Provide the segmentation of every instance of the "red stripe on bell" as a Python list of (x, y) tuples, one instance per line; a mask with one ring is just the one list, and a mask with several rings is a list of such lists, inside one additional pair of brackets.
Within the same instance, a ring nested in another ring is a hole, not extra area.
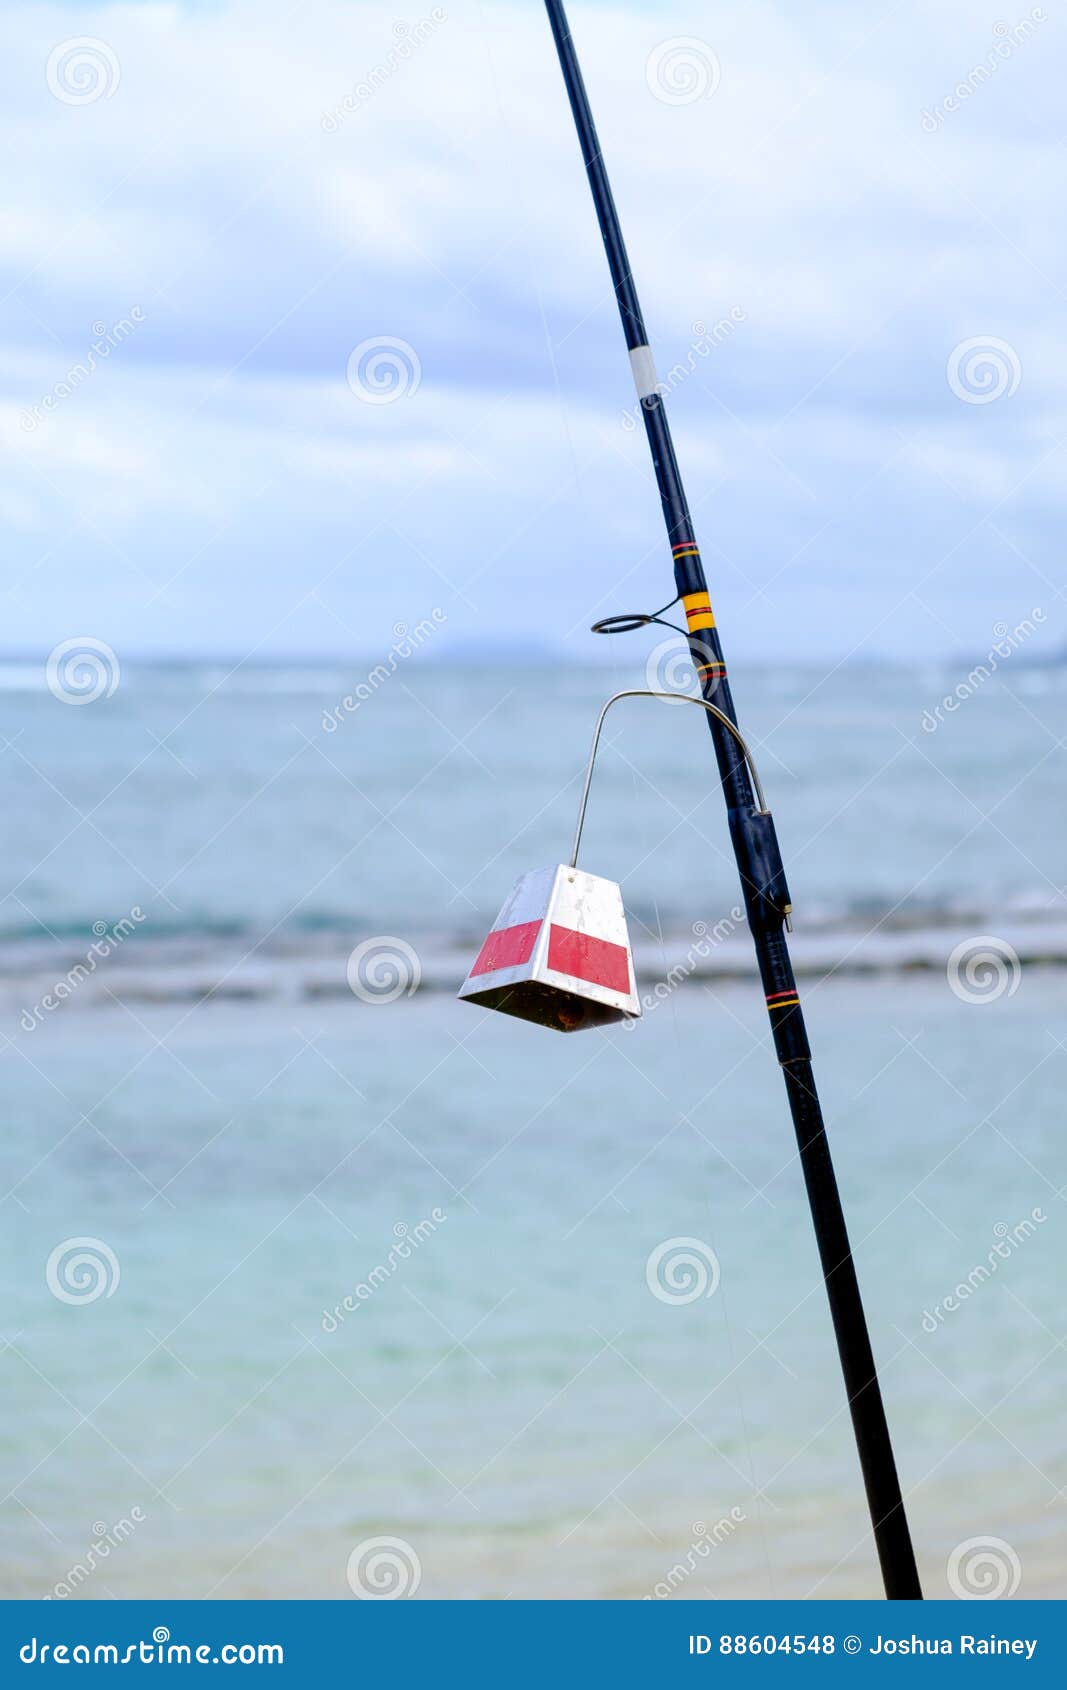
[(471, 971), (471, 977), (527, 962), (533, 950), (542, 922), (538, 920), (492, 931), (486, 939)]
[(550, 929), (547, 963), (550, 969), (623, 994), (630, 993), (630, 974), (628, 953), (626, 947), (567, 928), (553, 924)]

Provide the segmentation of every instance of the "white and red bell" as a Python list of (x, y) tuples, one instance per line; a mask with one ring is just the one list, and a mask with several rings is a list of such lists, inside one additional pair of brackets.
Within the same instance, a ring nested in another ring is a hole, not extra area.
[(560, 865), (523, 874), (505, 903), (460, 992), (460, 998), (567, 1032), (641, 1016), (620, 886), (571, 866)]

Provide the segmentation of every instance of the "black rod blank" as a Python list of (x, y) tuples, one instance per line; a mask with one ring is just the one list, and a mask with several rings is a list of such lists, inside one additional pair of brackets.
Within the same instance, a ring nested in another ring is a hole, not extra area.
[[(922, 1593), (844, 1215), (812, 1071), (811, 1054), (784, 931), (790, 905), (771, 817), (757, 811), (743, 752), (726, 724), (710, 713), (708, 717), (778, 1060), (782, 1066), (886, 1593), (890, 1599), (919, 1599)], [(686, 612), (690, 646), (703, 697), (737, 725), (719, 637), (624, 241), (578, 60), (562, 0), (545, 0), (602, 236), (637, 387), (673, 558), (676, 586)]]

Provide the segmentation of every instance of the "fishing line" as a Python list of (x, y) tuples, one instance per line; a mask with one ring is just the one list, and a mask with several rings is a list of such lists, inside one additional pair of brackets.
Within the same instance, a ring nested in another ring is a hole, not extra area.
[[(774, 1574), (766, 1524), (764, 1502), (756, 1479), (744, 1386), (736, 1367), (736, 1347), (730, 1319), (729, 1304), (720, 1280), (717, 1296), (721, 1299), (721, 1313), (735, 1408), (742, 1427), (750, 1483), (756, 1501), (756, 1525), (762, 1557), (770, 1589), (774, 1590)], [(677, 1125), (690, 1124), (682, 1091), (682, 1077), (688, 1072), (676, 992), (670, 991), (669, 1017), (675, 1062), (665, 1065), (671, 1078), (652, 1082), (669, 1103)], [(679, 595), (653, 613), (626, 613), (594, 621), (591, 632), (607, 635), (628, 632), (657, 623), (686, 638), (685, 631), (664, 619), (664, 613), (679, 602)], [(670, 973), (660, 896), (654, 889), (652, 899), (655, 928), (654, 938), (659, 952), (662, 981), (669, 981)], [(628, 757), (634, 814), (645, 807), (637, 764)], [(612, 660), (609, 670), (614, 673), (616, 691), (625, 687), (632, 666), (620, 657)], [(706, 1200), (712, 1239), (718, 1230), (714, 1223), (713, 1203), (710, 1195)], [(648, 933), (648, 925), (627, 905), (627, 913)], [(655, 855), (655, 848), (642, 850), (642, 863)], [(642, 847), (652, 831), (651, 821), (643, 830)], [(698, 1520), (704, 1517), (700, 1509), (692, 1509)], [(711, 1516), (715, 1519), (726, 1513), (724, 1508)], [(654, 847), (661, 847), (664, 841), (657, 837)], [(691, 816), (685, 816), (685, 826), (691, 825)], [(610, 740), (606, 749), (616, 749)], [(688, 1522), (691, 1532), (695, 1522)]]
[[(588, 482), (583, 476), (571, 425), (571, 407), (561, 379), (559, 364), (553, 344), (542, 289), (537, 279), (537, 267), (531, 254), (529, 272), (532, 279), (561, 425), (572, 461), (574, 486), (588, 522), (594, 530), (598, 525)], [(604, 618), (592, 625), (591, 631), (600, 634), (619, 633), (658, 623), (685, 639), (685, 631), (662, 617), (680, 600), (678, 594), (654, 613)], [(506, 135), (513, 168), (516, 156), (514, 134), (501, 93), (489, 31), (482, 27), (490, 76), (496, 97), (500, 127)], [(614, 677), (613, 693), (625, 687), (632, 678), (632, 664), (621, 653), (613, 654), (604, 671)], [(666, 949), (658, 896), (654, 894), (653, 903), (663, 976), (667, 976)], [(631, 814), (637, 816), (640, 807), (639, 774), (637, 766), (628, 757), (632, 795)], [(680, 1030), (677, 1023), (677, 1005), (671, 1004), (671, 1016), (678, 1062), (675, 1072), (683, 1072)], [(478, 9), (484, 20), (484, 7), (479, 0)], [(527, 203), (535, 203), (535, 196), (528, 194)], [(647, 924), (637, 918), (641, 927), (648, 931)], [(615, 749), (609, 739), (605, 749)]]
[[(716, 1293), (721, 1304), (722, 1320), (730, 1366), (727, 1376), (733, 1383), (734, 1408), (740, 1420), (744, 1442), (749, 1477), (756, 1506), (756, 1527), (764, 1566), (772, 1597), (775, 1589), (775, 1578), (765, 1516), (766, 1500), (757, 1481), (751, 1443), (745, 1386), (736, 1358), (736, 1347), (730, 1313), (729, 1299), (724, 1280), (721, 1276)], [(687, 1070), (678, 1006), (673, 991), (671, 997), (671, 1022), (676, 1060), (675, 1072), (680, 1078)], [(710, 1190), (705, 1199), (712, 1241), (720, 1234), (716, 1219), (716, 1202)], [(667, 956), (657, 895), (654, 904), (661, 943), (661, 959), (664, 979), (668, 978)], [(711, 1179), (712, 1192), (717, 1190), (717, 1183)], [(712, 1145), (721, 1162), (722, 1158), (716, 1146)], [(690, 1124), (687, 1111), (685, 1123)], [(716, 1518), (726, 1514), (723, 1509)]]
[[(745, 1384), (737, 1362), (737, 1349), (730, 1314), (730, 1302), (724, 1279), (721, 1276), (716, 1294), (721, 1303), (721, 1316), (729, 1362), (727, 1377), (733, 1384), (734, 1407), (741, 1424), (749, 1477), (756, 1506), (756, 1526), (760, 1550), (771, 1594), (775, 1591), (775, 1572), (766, 1521), (766, 1502), (756, 1478)], [(670, 1002), (670, 1019), (675, 1055), (675, 1087), (680, 1090), (681, 1078), (690, 1070), (685, 1054), (677, 995), (672, 991)], [(713, 1249), (716, 1237), (721, 1235), (716, 1216), (718, 1183), (713, 1179), (705, 1200)], [(659, 931), (662, 977), (666, 981), (670, 977), (658, 893), (652, 902)], [(724, 1159), (713, 1142), (711, 1146), (721, 1163)], [(660, 619), (658, 614), (642, 620), (652, 621)], [(686, 1125), (690, 1125), (689, 1112), (685, 1110)], [(691, 825), (691, 817), (686, 816), (686, 826)], [(698, 1132), (697, 1136), (703, 1143), (703, 1135)]]
[[(768, 1532), (766, 1513), (767, 1500), (762, 1493), (756, 1475), (752, 1447), (746, 1389), (737, 1359), (737, 1345), (730, 1316), (729, 1302), (721, 1277), (716, 1294), (721, 1300), (722, 1310), (721, 1316), (729, 1365), (723, 1378), (731, 1383), (731, 1398), (741, 1426), (749, 1479), (755, 1504), (755, 1524), (759, 1549), (771, 1594), (775, 1588), (775, 1567)], [(720, 1162), (730, 1162), (712, 1141), (704, 1141), (704, 1135), (693, 1126), (689, 1111), (682, 1108), (681, 1079), (691, 1068), (685, 1057), (676, 990), (670, 990), (669, 1006), (675, 1061), (669, 1067), (672, 1081), (649, 1080), (679, 1116), (676, 1125), (689, 1125), (701, 1142), (708, 1142)], [(655, 936), (661, 960), (661, 981), (669, 984), (671, 977), (659, 893), (653, 892), (652, 899), (656, 928)], [(595, 733), (578, 821), (574, 854), (576, 860), (583, 829), (584, 813), (600, 732), (608, 707), (604, 705)], [(645, 796), (639, 792), (639, 769), (632, 759), (624, 758), (629, 765), (635, 810)], [(720, 1230), (715, 1223), (715, 1204), (710, 1194), (706, 1199), (712, 1241)], [(659, 613), (641, 616), (640, 626), (659, 618)], [(655, 855), (655, 849), (644, 850), (641, 861), (645, 862)], [(689, 695), (689, 701), (709, 708), (705, 700)], [(686, 813), (682, 824), (692, 827), (692, 816)], [(650, 932), (647, 923), (634, 916), (644, 931)], [(651, 1079), (640, 1065), (634, 1062), (646, 1079)], [(656, 847), (662, 847), (663, 839), (656, 839)], [(723, 1455), (723, 1460), (730, 1466), (729, 1459)]]
[[(791, 902), (772, 816), (756, 811), (744, 753), (724, 726), (724, 718), (737, 725), (726, 663), (643, 315), (586, 88), (562, 0), (544, 0), (608, 264), (632, 374), (641, 407), (670, 549), (676, 588), (685, 609), (690, 647), (704, 700), (718, 702), (709, 724), (777, 1059), (781, 1070), (798, 1148), (886, 1596), (891, 1599), (920, 1599), (922, 1594), (902, 1492), (846, 1222), (812, 1070), (812, 1054), (784, 930)], [(623, 628), (645, 625), (632, 616), (622, 619)]]

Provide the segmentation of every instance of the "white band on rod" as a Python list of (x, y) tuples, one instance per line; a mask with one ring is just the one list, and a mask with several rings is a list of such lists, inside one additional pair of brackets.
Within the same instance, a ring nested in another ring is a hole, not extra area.
[(630, 349), (629, 356), (638, 397), (644, 399), (658, 392), (659, 385), (653, 355), (648, 344)]

